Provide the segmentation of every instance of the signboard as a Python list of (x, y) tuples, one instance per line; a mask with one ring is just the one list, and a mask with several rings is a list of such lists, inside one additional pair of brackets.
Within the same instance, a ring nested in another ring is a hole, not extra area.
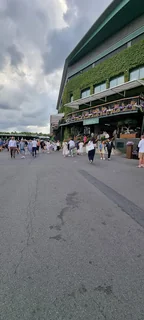
[(88, 125), (99, 124), (99, 118), (89, 118), (91, 119), (86, 119), (83, 121), (83, 125)]

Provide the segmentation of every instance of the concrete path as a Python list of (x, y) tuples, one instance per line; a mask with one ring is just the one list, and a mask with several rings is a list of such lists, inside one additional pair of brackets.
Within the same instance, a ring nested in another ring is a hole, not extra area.
[(63, 159), (61, 153), (45, 154), (40, 154), (35, 160), (28, 156), (27, 159), (22, 159), (18, 156), (11, 161), (7, 152), (2, 152), (0, 156), (0, 320), (120, 320), (144, 320), (144, 180), (144, 169), (136, 169), (137, 161), (131, 161), (118, 157), (113, 157), (112, 162), (102, 161), (97, 158), (93, 165), (88, 164), (87, 156)]

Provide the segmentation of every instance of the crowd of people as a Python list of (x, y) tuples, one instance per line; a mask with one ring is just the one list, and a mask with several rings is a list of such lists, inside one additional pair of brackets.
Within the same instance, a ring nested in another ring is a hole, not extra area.
[(30, 154), (31, 155), (34, 157), (36, 157), (40, 150), (40, 148), (43, 153), (49, 153), (52, 151), (59, 151), (60, 149), (60, 142), (58, 141), (56, 142), (48, 140), (47, 141), (41, 140), (32, 139), (28, 140), (22, 138), (21, 140), (16, 140), (15, 137), (11, 137), (10, 140), (4, 140), (0, 139), (0, 151), (6, 150), (10, 152), (11, 159), (16, 157), (16, 155), (20, 154), (21, 158), (21, 159), (25, 159), (26, 155)]
[(103, 141), (99, 141), (99, 139), (95, 138), (93, 134), (89, 137), (84, 136), (83, 138), (75, 139), (69, 138), (68, 140), (64, 140), (63, 144), (62, 145), (63, 151), (63, 155), (64, 157), (78, 155), (83, 155), (84, 151), (84, 147), (87, 150), (89, 162), (92, 163), (94, 159), (96, 148), (98, 148), (101, 160), (105, 160), (105, 154), (108, 153), (108, 160), (112, 159), (111, 158), (111, 153), (113, 148), (115, 149), (112, 139), (109, 138)]
[[(15, 159), (16, 155), (20, 155), (22, 160), (29, 154), (35, 158), (41, 149), (41, 153), (50, 153), (53, 151), (60, 151), (62, 148), (62, 153), (64, 157), (72, 157), (76, 155), (81, 156), (87, 151), (89, 163), (93, 163), (96, 151), (97, 150), (100, 156), (100, 160), (105, 160), (107, 153), (107, 158), (110, 162), (112, 150), (115, 149), (115, 146), (112, 139), (108, 136), (104, 139), (100, 139), (100, 137), (95, 137), (93, 133), (91, 136), (85, 136), (77, 138), (70, 137), (69, 139), (65, 139), (62, 144), (58, 141), (56, 141), (46, 140), (48, 141), (32, 139), (34, 140), (26, 140), (22, 138), (21, 140), (17, 140), (13, 137), (9, 140), (4, 140), (0, 139), (0, 151), (7, 149), (10, 153), (10, 157)], [(142, 135), (139, 143), (137, 147), (138, 153), (139, 162), (138, 166), (139, 168), (144, 167), (144, 135)]]

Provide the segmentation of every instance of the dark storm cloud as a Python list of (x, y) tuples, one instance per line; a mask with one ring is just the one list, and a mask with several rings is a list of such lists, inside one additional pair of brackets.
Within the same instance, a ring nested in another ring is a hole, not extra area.
[(0, 0), (0, 72), (0, 108), (1, 112), (0, 121), (0, 128), (4, 130), (8, 128), (21, 128), (25, 131), (28, 126), (47, 126), (50, 113), (55, 113), (56, 102), (61, 74), (59, 70), (62, 66), (66, 57), (103, 10), (110, 2), (110, 0), (97, 1), (93, 0), (65, 0), (69, 8), (62, 18), (62, 9), (59, 0)]
[(87, 23), (83, 19), (79, 18), (78, 20), (76, 19), (77, 20), (73, 19), (77, 22), (72, 22), (72, 25), (67, 27), (60, 30), (56, 30), (52, 31), (50, 35), (48, 35), (47, 44), (49, 48), (50, 45), (50, 50), (49, 54), (48, 52), (44, 53), (43, 57), (44, 61), (44, 69), (45, 73), (50, 73), (58, 68), (62, 67), (67, 56), (72, 50), (73, 48), (81, 38), (84, 33), (85, 33), (87, 29), (86, 27)]
[(66, 0), (68, 8), (67, 12), (64, 15), (64, 19), (69, 26), (60, 30), (56, 30), (52, 31), (52, 33), (48, 35), (47, 41), (47, 45), (51, 48), (50, 52), (47, 52), (43, 54), (44, 63), (43, 65), (45, 73), (50, 73), (54, 70), (63, 66), (65, 60), (68, 55), (84, 35), (106, 7), (110, 4), (111, 0), (103, 0), (103, 2), (99, 1), (93, 1), (89, 2), (88, 0)]
[(0, 103), (0, 110), (10, 110), (11, 108), (9, 104), (4, 104)]
[(8, 47), (8, 48), (7, 50), (10, 56), (11, 61), (11, 65), (16, 66), (14, 67), (18, 66), (18, 63), (19, 65), (22, 61), (24, 57), (23, 53), (22, 53), (19, 51), (18, 50), (16, 46), (16, 45), (13, 44), (12, 46)]

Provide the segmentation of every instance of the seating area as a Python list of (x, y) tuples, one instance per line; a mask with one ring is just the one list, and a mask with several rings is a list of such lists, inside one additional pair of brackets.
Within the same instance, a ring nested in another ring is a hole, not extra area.
[(65, 118), (65, 122), (68, 123), (74, 122), (76, 121), (80, 121), (91, 118), (98, 117), (109, 116), (115, 114), (121, 113), (128, 112), (138, 111), (138, 109), (142, 112), (144, 112), (144, 100), (139, 101), (139, 97), (133, 97), (135, 98), (125, 99), (124, 101), (124, 99), (117, 101), (116, 101), (111, 104), (106, 103), (105, 105), (98, 106), (91, 108), (75, 112), (66, 116)]

